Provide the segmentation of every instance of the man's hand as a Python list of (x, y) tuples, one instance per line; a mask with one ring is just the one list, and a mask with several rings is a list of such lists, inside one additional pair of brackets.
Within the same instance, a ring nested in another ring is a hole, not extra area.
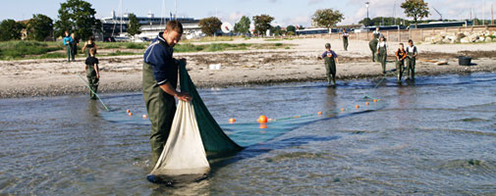
[(183, 101), (188, 102), (192, 100), (192, 97), (188, 94), (190, 93), (184, 92), (179, 92), (174, 96), (178, 99)]

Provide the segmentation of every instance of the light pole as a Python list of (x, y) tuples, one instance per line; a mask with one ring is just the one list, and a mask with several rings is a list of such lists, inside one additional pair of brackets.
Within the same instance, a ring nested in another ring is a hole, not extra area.
[(366, 4), (367, 12), (367, 18), (369, 18), (369, 2), (364, 3)]

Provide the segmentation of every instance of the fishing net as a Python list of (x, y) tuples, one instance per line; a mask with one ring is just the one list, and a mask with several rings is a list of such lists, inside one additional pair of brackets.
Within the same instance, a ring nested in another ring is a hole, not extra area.
[(179, 66), (180, 83), (180, 87), (182, 92), (188, 92), (191, 96), (193, 98), (191, 102), (194, 108), (197, 121), (203, 144), (206, 151), (211, 152), (221, 152), (238, 151), (243, 149), (243, 148), (230, 139), (223, 131), (219, 125), (212, 116), (199, 95), (194, 84), (191, 79), (186, 69), (184, 64)]

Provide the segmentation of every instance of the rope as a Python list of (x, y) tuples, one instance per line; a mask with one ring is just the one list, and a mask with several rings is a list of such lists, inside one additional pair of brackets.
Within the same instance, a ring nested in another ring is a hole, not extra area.
[(110, 111), (107, 107), (103, 102), (98, 94), (92, 90), (88, 83), (78, 74), (76, 74), (79, 78), (92, 93), (95, 94), (97, 98), (98, 98), (100, 102), (104, 107), (107, 111)]

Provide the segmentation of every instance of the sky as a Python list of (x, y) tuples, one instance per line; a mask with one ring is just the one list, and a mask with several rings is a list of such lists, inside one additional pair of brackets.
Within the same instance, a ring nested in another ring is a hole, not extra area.
[[(255, 15), (266, 14), (273, 16), (275, 19), (274, 24), (282, 26), (293, 25), (302, 25), (306, 27), (311, 26), (311, 19), (314, 12), (319, 9), (333, 8), (342, 12), (345, 18), (339, 25), (356, 24), (367, 15), (367, 9), (364, 2), (370, 2), (369, 15), (371, 18), (383, 16), (388, 18), (393, 16), (406, 18), (400, 5), (405, 0), (282, 0), (220, 0), (210, 1), (188, 0), (177, 0), (177, 15), (181, 17), (184, 16), (199, 19), (212, 16), (217, 16), (224, 22), (236, 23), (243, 15), (251, 17)], [(473, 15), (481, 19), (484, 15), (486, 19), (491, 19), (491, 6), (496, 4), (496, 0), (426, 0), (429, 4), (431, 15), (427, 18), (434, 19), (438, 19), (441, 17), (432, 9), (435, 8), (442, 14), (444, 19), (456, 19), (460, 20), (469, 18), (472, 9)], [(23, 20), (31, 18), (33, 14), (41, 13), (50, 17), (56, 21), (60, 6), (65, 0), (2, 0), (2, 5), (0, 11), (0, 20), (8, 19)], [(134, 13), (139, 16), (145, 16), (150, 12), (154, 13), (156, 17), (164, 15), (169, 16), (169, 12), (175, 13), (176, 9), (175, 0), (165, 0), (165, 5), (163, 6), (164, 0), (122, 0), (123, 4), (122, 8), (123, 12)], [(97, 12), (96, 17), (98, 18), (111, 16), (111, 11), (114, 10), (119, 13), (121, 0), (85, 0), (93, 5)]]

